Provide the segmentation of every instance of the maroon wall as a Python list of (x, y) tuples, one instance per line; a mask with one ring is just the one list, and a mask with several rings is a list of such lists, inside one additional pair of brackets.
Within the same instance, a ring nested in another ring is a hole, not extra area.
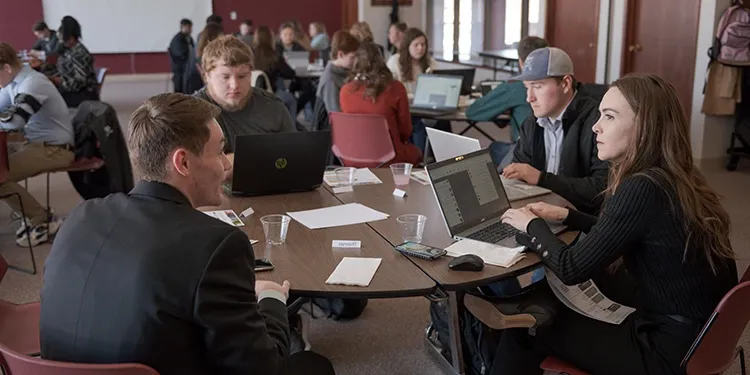
[[(225, 30), (232, 33), (238, 31), (240, 22), (245, 19), (251, 19), (256, 26), (266, 25), (275, 30), (283, 22), (293, 18), (302, 22), (306, 30), (309, 23), (315, 21), (323, 22), (331, 33), (341, 27), (342, 1), (352, 0), (318, 0), (314, 2), (307, 0), (213, 0), (213, 11), (224, 18)], [(30, 48), (36, 39), (31, 30), (34, 23), (43, 18), (42, 0), (0, 0), (0, 41), (8, 42), (17, 49)], [(109, 68), (109, 74), (148, 73), (169, 72), (169, 62), (166, 53), (130, 53), (128, 54), (95, 54), (96, 65)], [(237, 20), (230, 20), (231, 11), (237, 12)], [(84, 30), (84, 44), (85, 42), (85, 33), (90, 31)], [(175, 33), (179, 26), (175, 24)]]

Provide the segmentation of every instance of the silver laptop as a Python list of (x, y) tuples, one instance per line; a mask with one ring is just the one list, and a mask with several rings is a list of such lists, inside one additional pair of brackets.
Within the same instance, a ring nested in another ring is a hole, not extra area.
[(527, 184), (519, 180), (515, 180), (507, 179), (501, 176), (501, 180), (506, 191), (507, 196), (511, 202), (527, 199), (551, 193), (551, 190), (538, 186)]
[(427, 127), (426, 129), (430, 145), (431, 145), (436, 161), (439, 162), (476, 151), (480, 150), (481, 146), (479, 140)]
[(289, 52), (284, 52), (284, 56), (287, 62), (293, 69), (302, 68), (306, 69), (309, 64), (309, 60), (310, 54), (308, 51), (291, 51)]
[(430, 74), (423, 74), (418, 77), (413, 99), (411, 103), (411, 110), (412, 114), (417, 115), (422, 114), (432, 116), (438, 116), (445, 115), (457, 112), (462, 82), (462, 78), (454, 76)]
[[(428, 165), (426, 169), (443, 218), (450, 235), (455, 239), (468, 239), (510, 247), (518, 246), (514, 236), (519, 232), (514, 228), (500, 221), (502, 214), (511, 207), (504, 188), (488, 149), (483, 150)], [(565, 228), (557, 225), (552, 231), (558, 233)]]

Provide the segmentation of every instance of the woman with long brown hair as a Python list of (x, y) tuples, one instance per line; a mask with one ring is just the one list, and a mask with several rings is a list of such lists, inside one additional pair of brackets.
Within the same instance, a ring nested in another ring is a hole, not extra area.
[(386, 66), (377, 46), (371, 43), (363, 43), (356, 53), (356, 61), (352, 69), (350, 81), (342, 87), (340, 94), (340, 103), (342, 112), (360, 114), (379, 114), (384, 116), (387, 120), (396, 155), (389, 163), (405, 162), (415, 164), (420, 163), (422, 156), (420, 150), (408, 141), (412, 131), (412, 126), (409, 105), (409, 100), (404, 86), (394, 79), (390, 71)]
[(408, 28), (404, 34), (399, 48), (399, 52), (391, 56), (387, 63), (395, 78), (405, 84), (410, 93), (414, 93), (417, 77), (423, 73), (428, 73), (436, 68), (436, 63), (429, 53), (429, 44), (428, 39), (425, 33), (419, 29), (415, 28)]
[[(601, 322), (581, 315), (563, 306), (531, 308), (527, 306), (511, 313), (507, 304), (494, 305), (478, 297), (466, 297), (466, 306), (478, 318), (494, 329), (534, 326), (536, 334), (533, 338), (524, 330), (512, 329), (504, 332), (493, 365), (491, 374), (542, 374), (539, 365), (548, 354), (557, 357), (593, 374), (685, 374), (680, 362), (721, 298), (738, 283), (736, 266), (729, 238), (730, 221), (717, 196), (693, 164), (689, 124), (673, 87), (658, 76), (647, 74), (632, 74), (615, 81), (600, 103), (601, 118), (593, 127), (598, 145), (598, 158), (611, 162), (609, 183), (601, 216), (594, 217), (570, 209), (538, 203), (516, 210), (507, 210), (502, 220), (529, 235), (518, 239), (540, 256), (548, 272), (553, 272), (565, 285), (575, 285), (591, 279), (601, 279), (597, 287), (613, 300), (637, 309), (619, 325)], [(570, 227), (588, 233), (569, 246), (552, 234), (544, 219), (562, 221)], [(626, 272), (636, 289), (631, 296), (619, 296), (615, 291), (629, 289), (625, 282), (611, 284), (613, 278), (601, 277), (612, 272), (612, 263), (619, 264), (618, 273)], [(529, 321), (527, 325), (512, 324), (509, 316), (520, 312)]]
[(262, 71), (268, 76), (271, 86), (271, 91), (282, 100), (289, 111), (292, 118), (296, 118), (297, 112), (297, 100), (291, 92), (286, 88), (284, 80), (291, 80), (296, 78), (296, 72), (286, 61), (282, 55), (276, 48), (272, 31), (268, 26), (261, 26), (256, 29), (253, 41), (254, 63), (254, 69)]
[(200, 65), (202, 53), (208, 43), (216, 39), (220, 36), (224, 35), (224, 30), (222, 25), (213, 23), (208, 23), (200, 33), (195, 53), (191, 60), (187, 63), (190, 69), (190, 75), (186, 83), (185, 92), (190, 94), (201, 89), (204, 85), (202, 70)]

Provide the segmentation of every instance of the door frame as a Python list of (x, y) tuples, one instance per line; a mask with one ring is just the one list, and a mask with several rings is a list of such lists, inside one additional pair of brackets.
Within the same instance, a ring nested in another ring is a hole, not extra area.
[(632, 71), (633, 57), (632, 53), (629, 51), (629, 47), (635, 42), (636, 34), (635, 25), (637, 21), (636, 16), (638, 8), (635, 0), (627, 0), (626, 11), (626, 18), (623, 27), (623, 34), (624, 38), (623, 40), (620, 70), (620, 77), (624, 76), (628, 72)]
[(359, 21), (359, 0), (342, 0), (341, 11), (341, 29), (347, 30), (355, 23)]
[[(552, 47), (555, 45), (554, 40), (551, 36), (551, 32), (554, 30), (556, 14), (556, 7), (561, 6), (562, 0), (546, 0), (546, 5), (544, 25), (544, 37)], [(599, 35), (601, 2), (596, 0), (594, 9), (595, 15), (594, 21), (595, 29), (595, 33), (593, 50), (594, 56), (594, 68), (597, 70), (599, 50)], [(594, 80), (591, 82), (596, 82), (596, 70), (594, 73)], [(606, 41), (608, 45), (610, 41)], [(528, 11), (526, 16), (528, 18)], [(625, 0), (631, 2), (633, 1)]]

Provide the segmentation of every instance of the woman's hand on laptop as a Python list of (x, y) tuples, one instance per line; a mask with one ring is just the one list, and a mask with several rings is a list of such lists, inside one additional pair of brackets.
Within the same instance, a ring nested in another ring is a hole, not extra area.
[(569, 213), (569, 209), (562, 207), (557, 206), (542, 202), (528, 204), (526, 207), (529, 211), (539, 217), (544, 219), (548, 221), (556, 222), (560, 222), (564, 221), (567, 217)]
[(522, 180), (527, 183), (533, 185), (537, 185), (541, 176), (541, 172), (528, 164), (516, 163), (512, 163), (502, 170), (502, 176), (508, 179)]
[(528, 209), (524, 207), (520, 209), (509, 209), (505, 211), (501, 218), (502, 222), (510, 225), (520, 231), (525, 232), (527, 231), (528, 224), (534, 219), (538, 217)]

